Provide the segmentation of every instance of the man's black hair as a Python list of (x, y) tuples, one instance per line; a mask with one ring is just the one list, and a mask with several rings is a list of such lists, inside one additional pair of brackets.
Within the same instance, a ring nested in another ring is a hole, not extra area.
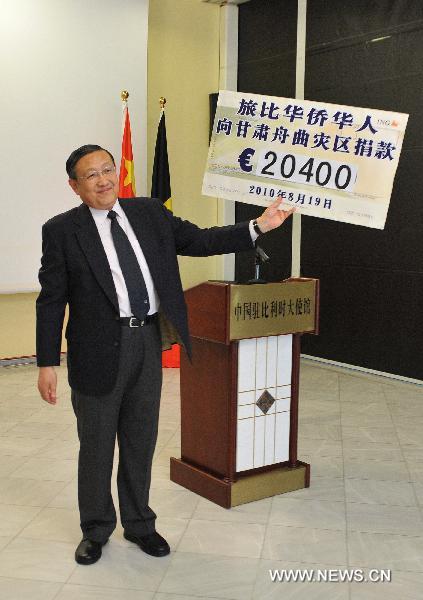
[(109, 154), (109, 155), (112, 160), (113, 164), (115, 164), (114, 158), (110, 152), (104, 148), (98, 145), (92, 144), (87, 144), (73, 151), (70, 155), (66, 162), (66, 171), (70, 179), (76, 179), (75, 167), (78, 161), (83, 157), (88, 154), (99, 151), (104, 151)]

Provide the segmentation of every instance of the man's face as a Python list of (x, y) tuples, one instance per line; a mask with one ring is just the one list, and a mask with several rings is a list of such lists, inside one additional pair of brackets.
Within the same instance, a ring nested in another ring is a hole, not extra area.
[(75, 167), (76, 179), (69, 179), (69, 184), (77, 195), (81, 198), (82, 202), (91, 207), (98, 209), (109, 210), (113, 207), (118, 196), (118, 179), (112, 159), (107, 152), (103, 150), (99, 150), (91, 153), (84, 156), (77, 162)]

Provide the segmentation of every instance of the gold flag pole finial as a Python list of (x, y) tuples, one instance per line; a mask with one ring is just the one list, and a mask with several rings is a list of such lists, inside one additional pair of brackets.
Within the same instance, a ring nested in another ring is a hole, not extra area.
[(121, 95), (121, 99), (123, 102), (127, 102), (129, 96), (129, 92), (126, 90), (122, 90)]
[(164, 110), (166, 102), (166, 98), (164, 97), (160, 97), (159, 102), (160, 102), (160, 106), (161, 110)]

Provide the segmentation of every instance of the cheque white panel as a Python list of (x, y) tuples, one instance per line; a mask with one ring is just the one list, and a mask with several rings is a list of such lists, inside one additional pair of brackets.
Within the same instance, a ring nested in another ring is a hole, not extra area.
[(267, 362), (266, 385), (267, 388), (276, 386), (277, 359), (277, 336), (271, 336), (267, 338)]
[(266, 386), (267, 355), (267, 337), (257, 338), (256, 363), (256, 389), (264, 389)]
[(254, 419), (246, 419), (244, 420), (238, 420), (237, 427), (237, 439), (236, 462), (236, 470), (239, 471), (245, 470), (253, 468), (254, 448)]
[(275, 462), (283, 462), (289, 460), (289, 443), (290, 421), (290, 412), (281, 412), (276, 414), (275, 441)]
[(262, 416), (255, 419), (254, 444), (254, 468), (262, 467), (265, 464), (264, 459), (265, 435), (265, 416)]
[(277, 373), (277, 385), (282, 386), (291, 384), (292, 360), (292, 335), (282, 335), (278, 337), (278, 350)]
[(256, 353), (256, 338), (250, 339), (240, 340), (238, 344), (238, 392), (241, 392), (255, 389), (255, 375)]

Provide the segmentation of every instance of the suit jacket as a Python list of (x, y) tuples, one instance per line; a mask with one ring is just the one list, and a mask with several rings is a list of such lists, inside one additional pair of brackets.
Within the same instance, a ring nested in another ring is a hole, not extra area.
[[(69, 382), (72, 388), (85, 394), (102, 395), (112, 391), (117, 377), (121, 330), (118, 301), (109, 265), (96, 225), (89, 209), (85, 204), (50, 219), (43, 227), (43, 252), (39, 274), (41, 289), (37, 302), (37, 366), (54, 366), (60, 363), (61, 337), (66, 304), (70, 305), (67, 329)], [(160, 310), (175, 329), (189, 354), (190, 346), (186, 308), (176, 255), (204, 256), (248, 250), (253, 247), (247, 222), (230, 226), (202, 229), (173, 215), (160, 201), (148, 198), (132, 199), (120, 199), (120, 203), (137, 237), (149, 267), (160, 301)]]

